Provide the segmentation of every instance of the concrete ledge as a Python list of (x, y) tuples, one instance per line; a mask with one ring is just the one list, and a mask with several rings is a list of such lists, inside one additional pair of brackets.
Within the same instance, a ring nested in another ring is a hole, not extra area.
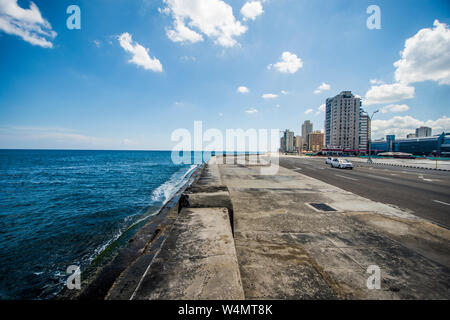
[(210, 187), (206, 186), (198, 186), (196, 185), (184, 192), (181, 197), (179, 203), (179, 208), (180, 212), (183, 208), (226, 208), (228, 213), (229, 221), (231, 228), (233, 236), (234, 234), (234, 224), (233, 207), (227, 186), (214, 186)]
[(185, 208), (181, 212), (168, 237), (161, 249), (148, 268), (131, 298), (136, 300), (159, 299), (244, 299), (243, 291), (233, 238), (226, 208)]
[(196, 188), (195, 190), (189, 190), (183, 193), (180, 200), (180, 211), (184, 208), (195, 208), (222, 207), (226, 208), (232, 212), (232, 204), (229, 195), (228, 189), (225, 186), (224, 189), (219, 191), (212, 189), (207, 188), (203, 189)]
[(190, 186), (182, 195), (179, 202), (179, 212), (184, 208), (227, 208), (228, 212), (229, 220), (232, 232), (234, 235), (234, 226), (233, 207), (229, 193), (228, 187), (222, 184), (222, 182), (218, 166), (214, 156), (205, 167), (198, 182)]

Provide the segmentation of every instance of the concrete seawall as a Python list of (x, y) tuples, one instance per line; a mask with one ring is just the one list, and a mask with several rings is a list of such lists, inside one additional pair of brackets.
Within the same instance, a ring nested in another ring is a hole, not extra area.
[(118, 299), (123, 300), (136, 299), (240, 299), (244, 298), (233, 238), (233, 210), (227, 187), (221, 184), (220, 176), (217, 165), (204, 165), (193, 174), (187, 188), (180, 190), (150, 222), (143, 226), (113, 260), (93, 276), (91, 280), (86, 282), (83, 290), (77, 295), (64, 294), (59, 297), (85, 300), (104, 299)]
[(101, 262), (104, 266), (90, 266), (88, 272), (87, 276), (83, 271), (82, 278), (82, 291), (77, 291), (64, 289), (55, 299), (74, 299), (89, 300), (104, 299), (111, 287), (120, 275), (139, 257), (143, 254), (149, 251), (153, 252), (159, 250), (160, 246), (177, 217), (178, 209), (178, 204), (183, 193), (187, 188), (199, 180), (200, 176), (205, 165), (203, 165), (194, 171), (184, 186), (179, 190), (175, 194), (160, 210), (157, 215), (153, 216), (149, 221), (139, 228), (135, 235), (131, 237), (126, 245), (111, 259), (105, 263)]
[[(400, 209), (372, 201), (285, 168), (280, 168), (276, 175), (261, 176), (259, 170), (271, 159), (259, 157), (249, 165), (247, 157), (238, 157), (224, 163), (222, 158), (213, 158), (198, 172), (191, 185), (176, 199), (176, 203), (140, 230), (121, 253), (78, 298), (85, 299), (331, 299), (450, 299), (450, 232)], [(381, 289), (367, 288), (368, 269), (373, 264), (381, 269)]]
[(183, 193), (177, 207), (178, 214), (165, 239), (158, 251), (150, 251), (134, 261), (122, 274), (116, 281), (106, 296), (106, 299), (225, 299), (243, 299), (244, 297), (232, 231), (232, 208), (227, 188), (221, 184), (220, 177), (217, 166), (212, 163), (203, 169), (198, 180)]

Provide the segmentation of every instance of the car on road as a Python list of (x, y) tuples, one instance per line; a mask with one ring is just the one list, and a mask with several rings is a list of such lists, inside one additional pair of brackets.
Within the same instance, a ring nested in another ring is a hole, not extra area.
[(334, 158), (328, 157), (325, 162), (325, 164), (331, 164), (331, 163), (333, 159)]
[(331, 166), (335, 168), (346, 169), (353, 169), (354, 167), (354, 165), (349, 161), (345, 159), (336, 159), (336, 158), (332, 160), (331, 165)]

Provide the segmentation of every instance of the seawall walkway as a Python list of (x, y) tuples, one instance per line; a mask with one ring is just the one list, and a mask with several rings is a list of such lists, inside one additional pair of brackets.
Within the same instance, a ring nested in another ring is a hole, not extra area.
[[(119, 275), (105, 294), (94, 298), (119, 299), (450, 299), (450, 231), (394, 207), (371, 201), (291, 170), (281, 167), (276, 175), (262, 176), (259, 171), (270, 159), (260, 157), (250, 164), (246, 156), (228, 158), (225, 165), (222, 158), (213, 158), (203, 170), (197, 180), (183, 194), (161, 225), (153, 228), (153, 236), (145, 238), (145, 227), (134, 240), (147, 239), (136, 257)], [(381, 289), (369, 289), (366, 282), (372, 274), (367, 273), (369, 266), (377, 266), (380, 270)]]

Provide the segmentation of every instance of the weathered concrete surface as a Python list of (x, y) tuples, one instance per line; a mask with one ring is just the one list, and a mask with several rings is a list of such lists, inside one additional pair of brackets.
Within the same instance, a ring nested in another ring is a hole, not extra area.
[(227, 187), (222, 185), (218, 168), (214, 161), (210, 161), (209, 165), (202, 170), (200, 178), (183, 193), (178, 204), (178, 214), (165, 238), (161, 237), (161, 243), (149, 243), (139, 258), (134, 261), (118, 278), (107, 295), (105, 299), (240, 299), (244, 298), (232, 232), (232, 206)]
[(398, 217), (388, 217), (365, 212), (350, 212), (345, 214), (361, 222), (366, 224), (375, 230), (386, 234), (391, 238), (400, 242), (405, 246), (420, 253), (422, 255), (447, 267), (450, 268), (450, 251), (449, 247), (450, 241), (450, 232), (446, 229), (426, 221), (406, 219)]
[[(120, 268), (109, 274), (119, 275), (110, 287), (94, 286), (86, 297), (91, 299), (98, 290), (102, 299), (105, 288), (110, 288), (105, 299), (450, 299), (450, 232), (399, 208), (370, 200), (282, 167), (276, 175), (260, 176), (260, 168), (268, 164), (270, 160), (257, 157), (227, 157), (227, 163), (221, 164), (222, 158), (213, 158), (200, 174), (198, 180), (182, 193), (178, 204), (169, 211), (163, 221), (143, 228), (128, 247), (135, 250), (122, 252), (118, 261)], [(366, 270), (372, 264), (381, 268), (381, 290), (369, 290), (366, 285), (369, 275)], [(337, 211), (325, 212), (313, 208), (309, 203), (326, 203)]]
[(133, 295), (132, 299), (244, 299), (234, 244), (226, 208), (185, 208), (181, 212), (169, 236), (158, 255), (154, 259)]
[[(427, 222), (399, 209), (371, 201), (288, 169), (280, 168), (278, 174), (270, 176), (260, 176), (258, 166), (237, 164), (218, 164), (222, 183), (228, 187), (233, 205), (236, 249), (245, 297), (249, 299), (450, 299), (450, 271), (448, 267), (449, 244), (449, 230), (435, 226), (424, 229)], [(366, 285), (369, 275), (366, 269), (371, 265), (378, 265), (381, 269), (381, 290), (369, 290)], [(324, 203), (336, 208), (336, 212), (320, 212), (309, 206), (311, 202)], [(412, 226), (407, 238), (401, 235), (401, 227), (397, 228), (387, 221), (395, 221)], [(433, 254), (423, 255), (426, 247), (430, 248), (440, 246)]]

